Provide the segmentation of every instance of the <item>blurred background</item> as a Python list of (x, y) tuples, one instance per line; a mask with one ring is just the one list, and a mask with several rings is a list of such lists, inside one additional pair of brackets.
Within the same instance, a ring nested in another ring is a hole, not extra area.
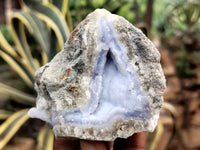
[(123, 16), (134, 25), (142, 30), (154, 43), (159, 50), (161, 55), (161, 62), (167, 81), (167, 87), (164, 96), (164, 102), (157, 128), (154, 132), (148, 134), (146, 150), (200, 150), (200, 0), (68, 0), (0, 0), (0, 100), (0, 149), (7, 150), (46, 150), (51, 150), (53, 146), (53, 136), (52, 132), (44, 122), (36, 119), (29, 119), (26, 115), (28, 108), (35, 106), (36, 93), (33, 89), (34, 81), (34, 74), (35, 70), (52, 59), (55, 54), (62, 49), (67, 38), (76, 25), (85, 18), (87, 14), (93, 11), (97, 8), (104, 8), (115, 14)]

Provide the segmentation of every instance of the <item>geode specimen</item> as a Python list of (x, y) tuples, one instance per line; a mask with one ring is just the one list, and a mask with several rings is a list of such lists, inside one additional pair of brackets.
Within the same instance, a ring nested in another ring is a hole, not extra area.
[(152, 43), (142, 32), (120, 16), (114, 15), (103, 9), (97, 9), (83, 20), (71, 34), (62, 51), (55, 56), (51, 62), (37, 70), (35, 77), (36, 82), (35, 87), (38, 93), (37, 102), (37, 107), (30, 110), (28, 116), (41, 119), (52, 125), (56, 137), (73, 137), (83, 139), (99, 140), (110, 141), (116, 139), (117, 137), (126, 138), (136, 132), (145, 131), (153, 131), (157, 123), (159, 117), (159, 113), (163, 100), (162, 96), (165, 88), (165, 80), (160, 63), (160, 55), (158, 51)]

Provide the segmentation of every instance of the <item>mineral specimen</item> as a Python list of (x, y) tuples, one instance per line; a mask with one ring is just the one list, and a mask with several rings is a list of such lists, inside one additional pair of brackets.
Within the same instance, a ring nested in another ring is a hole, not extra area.
[(73, 137), (82, 139), (101, 140), (108, 141), (115, 140), (117, 137), (126, 138), (136, 132), (145, 131), (153, 131), (156, 126), (163, 99), (162, 97), (165, 87), (165, 80), (160, 63), (160, 55), (158, 51), (152, 43), (142, 32), (127, 21), (122, 17), (110, 13), (104, 9), (97, 9), (83, 20), (71, 34), (65, 45), (64, 49), (54, 57), (52, 61), (44, 66), (37, 70), (35, 77), (36, 82), (35, 87), (38, 93), (36, 108), (31, 108), (28, 114), (30, 117), (42, 119), (52, 125), (56, 137)]

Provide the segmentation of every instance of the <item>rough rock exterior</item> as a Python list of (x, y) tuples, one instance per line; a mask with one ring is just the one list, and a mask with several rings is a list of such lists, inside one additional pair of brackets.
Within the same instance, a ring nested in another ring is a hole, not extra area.
[(165, 87), (165, 80), (160, 63), (160, 55), (158, 51), (152, 43), (140, 30), (136, 28), (122, 17), (114, 15), (103, 9), (97, 9), (86, 17), (76, 28), (71, 34), (62, 51), (55, 56), (51, 62), (37, 70), (35, 77), (36, 82), (35, 87), (38, 93), (36, 108), (32, 108), (28, 114), (31, 117), (42, 119), (52, 125), (56, 137), (73, 137), (83, 139), (99, 140), (110, 141), (116, 139), (117, 137), (126, 138), (136, 132), (145, 131), (153, 131), (156, 126), (163, 99), (162, 97)]

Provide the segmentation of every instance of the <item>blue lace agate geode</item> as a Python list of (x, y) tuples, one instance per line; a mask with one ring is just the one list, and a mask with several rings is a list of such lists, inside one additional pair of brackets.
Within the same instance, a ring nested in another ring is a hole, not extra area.
[(36, 108), (32, 108), (29, 112), (29, 117), (39, 118), (50, 123), (53, 127), (54, 132), (57, 137), (72, 137), (86, 139), (110, 141), (119, 137), (126, 138), (136, 132), (145, 131), (152, 131), (156, 126), (159, 115), (160, 108), (163, 100), (162, 95), (165, 88), (165, 79), (159, 62), (160, 56), (158, 51), (149, 39), (140, 31), (123, 18), (112, 14), (103, 9), (98, 9), (86, 17), (71, 34), (62, 51), (56, 55), (52, 61), (36, 71), (36, 82), (35, 87), (38, 93)]

